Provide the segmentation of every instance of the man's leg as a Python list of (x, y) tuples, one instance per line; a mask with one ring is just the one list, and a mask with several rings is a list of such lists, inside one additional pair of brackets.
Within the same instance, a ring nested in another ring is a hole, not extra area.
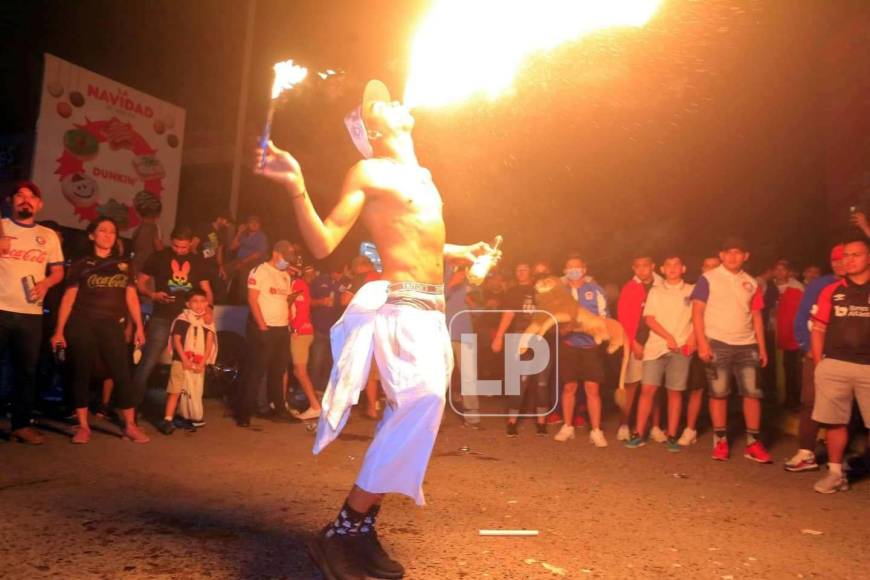
[[(11, 426), (13, 432), (30, 427), (35, 402), (36, 372), (42, 335), (42, 320), (40, 315), (18, 314), (13, 314), (12, 331), (9, 338), (15, 382), (13, 401)], [(42, 437), (37, 433), (37, 439)]]
[(713, 431), (713, 442), (714, 448), (713, 459), (723, 461), (729, 458), (729, 448), (727, 440), (727, 407), (728, 397), (730, 393), (732, 368), (731, 364), (732, 350), (731, 346), (715, 344), (710, 346), (713, 352), (714, 360), (706, 366), (707, 377), (709, 386), (709, 410)]
[(149, 321), (146, 331), (146, 342), (143, 348), (142, 358), (133, 375), (133, 393), (132, 397), (134, 401), (141, 401), (147, 389), (150, 376), (160, 360), (163, 353), (167, 348), (172, 320), (153, 317)]
[(667, 434), (670, 439), (676, 438), (678, 432), (682, 411), (683, 391), (667, 389), (668, 419), (668, 423)]
[(600, 393), (600, 383), (592, 381), (584, 381), (584, 388), (586, 395), (588, 412), (590, 419), (590, 425), (593, 431), (601, 429), (602, 411), (602, 401)]
[(327, 385), (331, 368), (330, 339), (328, 334), (315, 332), (314, 339), (311, 347), (309, 365), (309, 371), (312, 383), (315, 390), (324, 391)]
[(242, 376), (238, 383), (233, 403), (236, 421), (242, 427), (248, 426), (256, 408), (257, 400), (257, 392), (261, 381), (266, 371), (267, 354), (265, 332), (260, 330), (250, 322), (247, 329), (247, 352), (244, 371)]
[(572, 380), (564, 384), (562, 390), (562, 409), (564, 425), (568, 427), (572, 425), (574, 409), (576, 400), (576, 394), (578, 386), (578, 381)]
[(787, 401), (787, 409), (792, 409), (799, 408), (800, 404), (801, 388), (801, 366), (802, 352), (799, 350), (789, 350), (783, 351)]
[(290, 355), (290, 337), (289, 330), (283, 328), (269, 329), (266, 348), (267, 382), (267, 390), (271, 405), (277, 415), (285, 414), (285, 404), (283, 388), (283, 378), (288, 366)]
[(451, 345), (454, 359), (454, 363), (453, 380), (456, 380), (458, 375), (459, 397), (464, 415), (463, 418), (465, 424), (474, 427), (479, 426), (481, 421), (480, 414), (479, 397), (476, 393), (476, 384), (471, 378), (469, 373), (461, 373), (463, 357), (470, 359), (473, 355), (474, 350), (471, 343), (464, 343), (461, 341), (452, 341)]
[(802, 356), (802, 368), (798, 436), (798, 450), (784, 465), (784, 469), (791, 472), (809, 471), (819, 469), (815, 453), (819, 428), (819, 424), (812, 419), (812, 415), (815, 398), (814, 364), (808, 356)]
[(641, 385), (640, 380), (629, 384), (625, 384), (626, 403), (624, 408), (620, 408), (620, 428), (629, 425), (631, 411), (633, 406), (638, 388)]
[(691, 358), (678, 353), (670, 355), (665, 372), (665, 384), (667, 396), (668, 418), (667, 434), (669, 451), (678, 451), (677, 435), (682, 412), (683, 392), (687, 389), (691, 362)]
[(646, 432), (647, 423), (652, 407), (654, 397), (658, 389), (658, 385), (644, 384), (642, 387), (638, 402), (635, 427), (635, 434), (642, 438)]
[(295, 334), (290, 337), (291, 345), (291, 356), (293, 367), (293, 372), (308, 400), (309, 408), (306, 412), (313, 415), (321, 410), (321, 404), (315, 393), (314, 386), (308, 372), (310, 355), (314, 340), (314, 335), (301, 335)]
[(703, 388), (695, 388), (688, 392), (687, 417), (687, 422), (686, 427), (693, 431), (697, 431), (697, 422), (701, 411), (703, 400)]
[(819, 424), (812, 420), (812, 414), (813, 408), (815, 401), (815, 385), (814, 374), (815, 366), (811, 358), (805, 356), (802, 361), (803, 363), (801, 393), (801, 405), (799, 417), (799, 427), (798, 440), (799, 450), (814, 452), (818, 436)]

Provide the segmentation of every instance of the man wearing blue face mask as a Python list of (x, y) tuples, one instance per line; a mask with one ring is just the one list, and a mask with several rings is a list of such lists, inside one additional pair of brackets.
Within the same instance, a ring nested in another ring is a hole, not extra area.
[[(600, 392), (600, 386), (604, 379), (604, 370), (602, 354), (592, 336), (571, 330), (570, 326), (563, 324), (560, 328), (559, 363), (559, 379), (562, 383), (562, 403), (564, 424), (555, 437), (557, 441), (566, 441), (574, 438), (574, 428), (572, 424), (576, 393), (579, 383), (583, 383), (586, 396), (591, 429), (589, 441), (597, 447), (607, 447), (607, 441), (601, 429), (602, 402)], [(581, 307), (596, 315), (604, 317), (608, 315), (605, 295), (603, 289), (586, 274), (586, 262), (578, 256), (572, 254), (565, 263), (563, 281), (571, 294)]]
[(241, 383), (241, 390), (237, 395), (235, 402), (236, 422), (241, 427), (248, 427), (256, 405), (257, 389), (264, 374), (267, 378), (268, 397), (275, 416), (280, 417), (285, 413), (283, 390), (283, 376), (288, 367), (290, 342), (289, 319), (289, 299), (291, 294), (292, 282), (288, 269), (296, 258), (294, 248), (288, 241), (282, 240), (273, 245), (271, 258), (252, 269), (248, 276), (247, 284), (250, 315), (248, 320), (247, 337), (248, 350), (245, 375)]

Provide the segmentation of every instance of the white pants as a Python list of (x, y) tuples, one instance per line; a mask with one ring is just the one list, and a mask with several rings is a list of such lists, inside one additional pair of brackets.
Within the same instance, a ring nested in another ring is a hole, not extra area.
[(410, 497), (419, 505), (425, 505), (422, 484), (440, 424), (453, 363), (452, 349), (443, 311), (427, 310), (408, 305), (387, 303), (379, 309), (375, 318), (374, 337), (374, 354), (388, 405), (378, 426), (374, 439), (367, 452), (356, 485), (369, 493), (401, 493)]

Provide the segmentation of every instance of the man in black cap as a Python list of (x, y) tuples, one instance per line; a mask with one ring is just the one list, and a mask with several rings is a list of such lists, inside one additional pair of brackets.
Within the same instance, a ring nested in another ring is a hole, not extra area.
[(402, 578), (404, 568), (388, 556), (378, 540), (374, 524), (385, 492), (406, 494), (422, 506), (424, 502), (421, 486), (443, 411), (448, 380), (452, 369), (452, 351), (444, 316), (443, 275), (445, 258), (470, 262), (477, 256), (493, 250), (485, 242), (469, 246), (446, 245), (441, 198), (428, 170), (418, 164), (411, 133), (415, 121), (406, 107), (390, 100), (389, 93), (381, 81), (368, 82), (361, 107), (348, 122), (354, 142), (366, 158), (353, 166), (346, 176), (338, 204), (324, 221), (313, 208), (298, 161), (269, 143), (264, 165), (258, 165), (263, 151), (256, 151), (258, 172), (283, 185), (289, 193), (301, 233), (315, 258), (322, 259), (332, 253), (358, 219), (365, 224), (383, 260), (382, 281), (369, 282), (361, 288), (332, 332), (333, 351), (342, 350), (324, 399), (314, 452), (322, 450), (341, 430), (368, 377), (372, 354), (376, 360), (388, 405), (355, 484), (337, 517), (308, 545), (312, 556), (327, 578), (361, 578), (365, 574), (382, 578)]

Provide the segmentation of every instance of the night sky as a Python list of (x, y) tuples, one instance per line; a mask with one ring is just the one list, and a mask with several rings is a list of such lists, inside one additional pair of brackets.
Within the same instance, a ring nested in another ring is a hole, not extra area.
[[(534, 57), (521, 72), (514, 92), (494, 102), (475, 100), (449, 108), (418, 112), (415, 134), (420, 162), (430, 168), (445, 200), (449, 242), (464, 243), (504, 234), (507, 259), (547, 257), (559, 262), (571, 250), (587, 256), (593, 274), (616, 281), (627, 279), (629, 258), (636, 253), (683, 253), (695, 265), (726, 233), (745, 235), (753, 248), (752, 269), (784, 256), (803, 264), (823, 260), (838, 225), (827, 218), (826, 161), (830, 137), (825, 124), (826, 86), (866, 82), (870, 52), (849, 55), (861, 63), (864, 76), (843, 79), (823, 56), (834, 38), (856, 22), (869, 22), (870, 3), (858, 0), (666, 1), (647, 27), (602, 33)], [(243, 56), (246, 3), (238, 0), (85, 1), (71, 2), (35, 0), (0, 10), (3, 35), (2, 68), (8, 87), (0, 102), (0, 119), (5, 134), (29, 133), (35, 124), (43, 50), (187, 109), (186, 148), (216, 144), (231, 150), (234, 136)], [(358, 157), (344, 131), (342, 116), (355, 105), (366, 78), (381, 77), (401, 96), (414, 27), (424, 15), (427, 2), (385, 0), (308, 2), (258, 0), (245, 132), (253, 140), (263, 121), (273, 62), (292, 58), (315, 69), (334, 68), (346, 71), (344, 77), (310, 85), (292, 97), (277, 114), (272, 138), (300, 158), (314, 202), (323, 214), (333, 205), (345, 171)], [(198, 224), (207, 208), (228, 204), (230, 163), (184, 166), (178, 220)], [(244, 172), (240, 213), (259, 212), (270, 235), (298, 238), (289, 203), (279, 190)], [(343, 258), (352, 255), (365, 233), (358, 227), (338, 251)]]

